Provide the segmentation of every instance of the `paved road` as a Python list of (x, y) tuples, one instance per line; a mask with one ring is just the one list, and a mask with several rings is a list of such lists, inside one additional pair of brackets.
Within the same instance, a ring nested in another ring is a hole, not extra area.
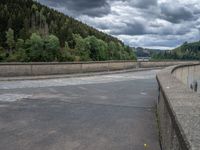
[(155, 106), (157, 94), (157, 87), (155, 79), (155, 75), (158, 70), (137, 72), (89, 77), (70, 78), (62, 79), (55, 79), (32, 81), (14, 81), (0, 82), (0, 150), (144, 150), (144, 142), (148, 145), (147, 150), (159, 150), (158, 134), (155, 113)]

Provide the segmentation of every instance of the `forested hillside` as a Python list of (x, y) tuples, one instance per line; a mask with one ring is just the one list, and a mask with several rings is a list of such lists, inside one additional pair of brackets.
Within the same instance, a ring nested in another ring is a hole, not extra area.
[(156, 54), (158, 54), (164, 51), (160, 49), (153, 49), (147, 48), (137, 47), (136, 49), (135, 47), (136, 56), (139, 57), (151, 57)]
[(170, 51), (166, 51), (155, 54), (151, 57), (154, 59), (168, 59), (185, 60), (200, 60), (200, 41), (197, 42), (189, 43), (186, 42), (182, 45), (181, 46), (174, 49)]
[(31, 0), (1, 0), (0, 7), (0, 61), (61, 61), (84, 61), (115, 60), (124, 60), (135, 59), (135, 55), (130, 47), (126, 46), (120, 41), (116, 38), (101, 32), (91, 27), (63, 14), (56, 11)]

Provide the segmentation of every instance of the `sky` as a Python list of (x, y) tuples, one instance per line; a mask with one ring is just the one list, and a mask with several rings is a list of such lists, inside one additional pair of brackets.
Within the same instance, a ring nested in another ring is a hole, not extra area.
[(41, 3), (57, 10), (75, 18), (99, 30), (116, 37), (123, 41), (126, 44), (133, 47), (142, 47), (158, 49), (171, 49), (180, 45), (186, 41), (190, 42), (200, 40), (200, 4), (199, 0), (37, 0)]

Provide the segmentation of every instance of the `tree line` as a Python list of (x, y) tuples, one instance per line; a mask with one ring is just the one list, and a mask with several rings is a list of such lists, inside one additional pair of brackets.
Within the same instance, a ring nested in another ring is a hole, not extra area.
[(152, 59), (159, 60), (167, 59), (170, 60), (170, 59), (177, 60), (200, 60), (200, 41), (191, 43), (186, 42), (180, 46), (172, 50), (168, 51), (161, 52), (157, 53), (155, 53), (152, 55)]
[(85, 61), (92, 60), (90, 61), (113, 60), (131, 60), (135, 59), (135, 55), (130, 47), (126, 46), (118, 39), (97, 30), (83, 23), (56, 11), (31, 0), (2, 0), (0, 4), (0, 50), (0, 61)]
[(124, 46), (120, 43), (116, 43), (112, 41), (107, 43), (100, 39), (98, 39), (94, 36), (90, 36), (83, 38), (78, 34), (73, 34), (73, 38), (75, 42), (75, 46), (72, 50), (69, 45), (66, 41), (64, 47), (61, 47), (59, 38), (52, 34), (45, 36), (41, 36), (40, 34), (34, 33), (31, 34), (30, 38), (26, 39), (26, 40), (19, 38), (15, 41), (14, 34), (14, 30), (10, 28), (6, 33), (6, 43), (8, 47), (7, 50), (0, 48), (0, 61), (5, 62), (18, 62), (16, 61), (25, 62), (38, 62), (61, 61), (92, 61), (115, 60), (134, 60), (135, 56), (132, 51), (132, 49), (127, 46)]

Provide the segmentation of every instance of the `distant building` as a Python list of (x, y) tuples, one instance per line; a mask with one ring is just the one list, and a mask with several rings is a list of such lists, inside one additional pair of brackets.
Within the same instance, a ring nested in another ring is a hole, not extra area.
[(151, 59), (151, 57), (137, 57), (137, 61), (150, 61)]

